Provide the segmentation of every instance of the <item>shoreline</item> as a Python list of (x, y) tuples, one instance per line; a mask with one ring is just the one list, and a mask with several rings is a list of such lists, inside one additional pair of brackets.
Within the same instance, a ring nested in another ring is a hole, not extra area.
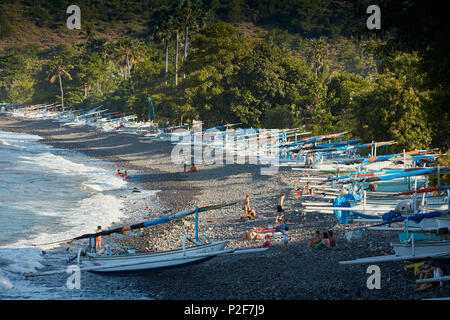
[[(365, 285), (368, 277), (366, 265), (341, 266), (337, 262), (368, 256), (391, 254), (390, 242), (396, 239), (396, 235), (373, 231), (365, 231), (362, 239), (356, 242), (347, 242), (344, 238), (345, 231), (359, 227), (359, 225), (339, 225), (333, 215), (302, 214), (293, 191), (300, 186), (295, 179), (304, 174), (281, 167), (275, 176), (261, 176), (257, 165), (238, 164), (224, 165), (199, 165), (198, 173), (182, 173), (182, 167), (170, 163), (170, 153), (173, 145), (167, 142), (139, 141), (135, 135), (126, 133), (104, 133), (89, 127), (72, 128), (63, 126), (50, 120), (38, 120), (15, 118), (0, 114), (0, 131), (23, 132), (42, 136), (40, 142), (62, 149), (73, 150), (114, 164), (122, 170), (138, 172), (138, 182), (132, 181), (140, 189), (161, 190), (155, 195), (164, 210), (180, 211), (199, 206), (239, 200), (238, 205), (199, 215), (199, 235), (201, 239), (207, 233), (211, 240), (229, 240), (228, 247), (241, 248), (260, 247), (265, 240), (241, 241), (244, 230), (274, 222), (276, 201), (281, 193), (286, 193), (287, 220), (290, 238), (288, 253), (283, 252), (283, 238), (271, 238), (272, 246), (264, 253), (218, 257), (202, 264), (160, 273), (153, 273), (137, 278), (133, 283), (134, 289), (145, 294), (151, 292), (156, 299), (179, 300), (241, 300), (285, 300), (290, 299), (305, 300), (351, 299), (355, 289), (362, 289), (362, 299), (379, 300), (401, 299), (405, 300), (440, 297), (439, 289), (433, 289), (420, 293), (414, 293), (415, 279), (411, 270), (403, 271), (404, 262), (381, 263), (381, 290), (368, 290)], [(126, 237), (120, 236), (119, 244), (154, 250), (169, 250), (180, 246), (183, 234), (193, 235), (193, 216), (140, 232), (131, 233)], [(335, 232), (338, 244), (336, 249), (308, 252), (304, 250), (315, 230), (325, 231), (331, 229)], [(246, 194), (250, 194), (250, 203), (259, 218), (252, 221), (239, 221), (242, 211), (240, 205)]]

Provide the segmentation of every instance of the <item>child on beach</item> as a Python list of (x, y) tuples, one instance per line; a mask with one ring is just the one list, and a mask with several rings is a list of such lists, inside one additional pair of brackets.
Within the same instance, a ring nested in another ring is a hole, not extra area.
[(321, 243), (323, 243), (327, 249), (328, 248), (330, 247), (330, 241), (328, 237), (328, 233), (326, 232), (323, 233), (323, 238)]
[(330, 243), (330, 247), (336, 247), (336, 240), (333, 234), (333, 232), (334, 231), (330, 230), (328, 232), (328, 238)]
[(329, 248), (330, 246), (330, 242), (328, 238), (328, 233), (326, 232), (323, 233), (323, 237), (322, 239), (319, 243), (312, 247), (313, 250), (320, 250), (325, 248)]
[[(101, 249), (101, 240), (102, 242), (101, 236), (97, 236), (96, 239), (96, 252), (100, 251)], [(101, 226), (98, 226), (97, 229), (96, 233), (100, 233), (102, 231)]]
[(317, 246), (322, 240), (320, 233), (320, 231), (316, 231), (315, 233), (315, 237), (309, 241), (308, 246), (307, 244), (307, 249), (312, 249), (312, 248)]

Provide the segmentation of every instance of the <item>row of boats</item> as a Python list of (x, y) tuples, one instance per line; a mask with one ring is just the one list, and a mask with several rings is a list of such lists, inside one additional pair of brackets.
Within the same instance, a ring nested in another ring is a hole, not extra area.
[[(398, 240), (390, 243), (393, 253), (387, 255), (363, 257), (354, 260), (340, 261), (340, 265), (361, 264), (373, 264), (394, 261), (423, 261), (428, 257), (448, 261), (450, 257), (450, 186), (440, 185), (441, 176), (450, 173), (450, 167), (428, 166), (436, 160), (437, 155), (415, 150), (401, 153), (382, 156), (371, 156), (352, 162), (339, 160), (335, 163), (342, 171), (334, 170), (335, 175), (326, 177), (316, 176), (301, 177), (301, 181), (308, 184), (307, 191), (312, 187), (314, 195), (301, 193), (300, 205), (304, 211), (335, 215), (340, 223), (365, 225), (346, 232), (346, 238), (350, 241), (361, 238), (364, 230), (373, 230), (381, 232), (397, 232)], [(448, 276), (418, 280), (417, 283), (432, 282), (439, 282), (450, 280)], [(354, 171), (346, 169), (345, 164), (354, 165), (359, 164)], [(329, 173), (327, 166), (320, 169), (320, 163), (316, 171)], [(430, 177), (437, 181), (437, 186), (430, 187)], [(380, 167), (374, 168), (371, 164), (380, 162)], [(291, 168), (295, 170), (315, 170), (302, 168)]]
[[(124, 132), (136, 134), (140, 140), (168, 141), (174, 144), (207, 147), (222, 151), (228, 155), (245, 157), (250, 163), (270, 163), (277, 166), (291, 166), (301, 170), (306, 165), (308, 170), (325, 170), (331, 173), (357, 171), (362, 167), (366, 170), (383, 170), (388, 159), (390, 168), (398, 169), (405, 168), (405, 163), (410, 160), (420, 163), (433, 161), (436, 155), (426, 155), (424, 151), (413, 151), (387, 155), (377, 156), (377, 150), (395, 144), (395, 141), (372, 142), (366, 143), (359, 139), (353, 140), (343, 140), (349, 132), (344, 132), (332, 134), (308, 136), (311, 132), (306, 132), (300, 128), (286, 129), (239, 128), (240, 123), (221, 125), (204, 129), (200, 120), (189, 124), (159, 128), (156, 123), (149, 121), (137, 121), (137, 116), (129, 113), (117, 112), (110, 112), (101, 106), (88, 110), (75, 110), (64, 108), (59, 104), (20, 105), (0, 104), (0, 113), (8, 113), (14, 116), (36, 119), (48, 119), (70, 127), (90, 126), (108, 132)], [(361, 157), (360, 151), (370, 149), (369, 157)], [(327, 142), (331, 140), (339, 140), (332, 142)]]
[(89, 126), (107, 132), (120, 132), (138, 133), (147, 132), (156, 126), (150, 122), (137, 121), (137, 116), (127, 112), (110, 112), (101, 106), (88, 110), (73, 110), (68, 108), (64, 108), (59, 104), (16, 105), (6, 104), (0, 104), (0, 113), (6, 113), (16, 117), (28, 118), (40, 120), (50, 120), (61, 123), (62, 126), (76, 127)]

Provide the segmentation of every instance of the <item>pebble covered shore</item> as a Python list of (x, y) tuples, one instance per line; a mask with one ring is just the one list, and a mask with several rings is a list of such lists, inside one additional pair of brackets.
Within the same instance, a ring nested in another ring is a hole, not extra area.
[[(184, 268), (129, 278), (134, 290), (154, 299), (183, 300), (251, 299), (272, 300), (304, 299), (313, 300), (352, 300), (354, 289), (361, 289), (363, 299), (373, 300), (384, 299), (412, 300), (450, 295), (449, 288), (433, 288), (421, 293), (414, 293), (415, 279), (412, 269), (404, 270), (405, 262), (381, 263), (381, 290), (367, 290), (366, 283), (368, 278), (367, 265), (339, 265), (339, 261), (394, 253), (388, 243), (397, 239), (396, 233), (377, 231), (365, 231), (361, 239), (350, 242), (344, 238), (345, 231), (362, 226), (353, 224), (340, 225), (333, 214), (304, 213), (294, 192), (300, 186), (299, 177), (305, 174), (282, 166), (276, 175), (266, 176), (260, 173), (261, 166), (244, 164), (216, 165), (199, 165), (199, 173), (184, 173), (182, 166), (171, 163), (171, 153), (173, 145), (167, 142), (139, 141), (136, 135), (121, 133), (103, 133), (87, 127), (77, 128), (64, 127), (57, 123), (46, 120), (34, 120), (11, 118), (0, 114), (0, 130), (30, 133), (43, 137), (42, 143), (46, 143), (58, 148), (74, 150), (114, 163), (120, 169), (127, 170), (132, 177), (129, 194), (123, 194), (126, 201), (126, 214), (129, 220), (115, 222), (119, 224), (129, 224), (160, 217), (168, 210), (176, 212), (210, 204), (239, 201), (236, 205), (199, 214), (199, 227), (200, 239), (207, 234), (211, 240), (229, 240), (228, 247), (238, 249), (260, 247), (265, 240), (243, 241), (244, 230), (275, 222), (277, 200), (282, 193), (286, 193), (286, 218), (289, 229), (289, 252), (283, 252), (283, 241), (282, 237), (269, 239), (272, 244), (267, 251), (260, 253), (224, 256), (217, 257), (204, 263)], [(119, 248), (133, 247), (140, 251), (159, 251), (180, 248), (184, 233), (194, 237), (194, 215), (153, 228), (130, 232), (126, 235), (116, 235), (103, 241)], [(329, 250), (307, 251), (306, 246), (316, 230), (324, 231), (333, 230), (337, 239), (337, 247)], [(239, 220), (242, 213), (241, 205), (246, 195), (250, 195), (250, 205), (256, 211), (257, 219), (250, 221)], [(159, 190), (156, 194), (148, 194), (145, 190)], [(152, 210), (145, 202), (152, 201)], [(133, 192), (131, 188), (136, 188), (142, 192)]]

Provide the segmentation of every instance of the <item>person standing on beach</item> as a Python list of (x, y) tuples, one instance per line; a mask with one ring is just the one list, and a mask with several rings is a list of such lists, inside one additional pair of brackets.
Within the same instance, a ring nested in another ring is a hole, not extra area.
[(279, 221), (283, 223), (284, 223), (284, 219), (285, 211), (283, 207), (284, 203), (284, 200), (286, 195), (287, 194), (283, 193), (277, 203), (277, 215), (275, 221), (275, 223), (279, 223), (277, 222)]
[(184, 168), (184, 172), (187, 172), (187, 167), (188, 163), (186, 155), (185, 156), (184, 152), (181, 152), (181, 157), (183, 162)]
[(305, 164), (305, 168), (312, 168), (313, 160), (313, 158), (311, 154), (309, 153), (308, 153)]
[[(97, 236), (96, 239), (96, 252), (100, 251), (101, 249), (101, 240), (102, 242), (101, 236)], [(97, 229), (96, 233), (100, 233), (102, 230), (101, 226), (98, 226)]]
[(308, 181), (306, 185), (303, 190), (304, 190), (304, 194), (307, 195), (313, 195), (313, 190), (311, 186), (310, 187), (310, 182)]

